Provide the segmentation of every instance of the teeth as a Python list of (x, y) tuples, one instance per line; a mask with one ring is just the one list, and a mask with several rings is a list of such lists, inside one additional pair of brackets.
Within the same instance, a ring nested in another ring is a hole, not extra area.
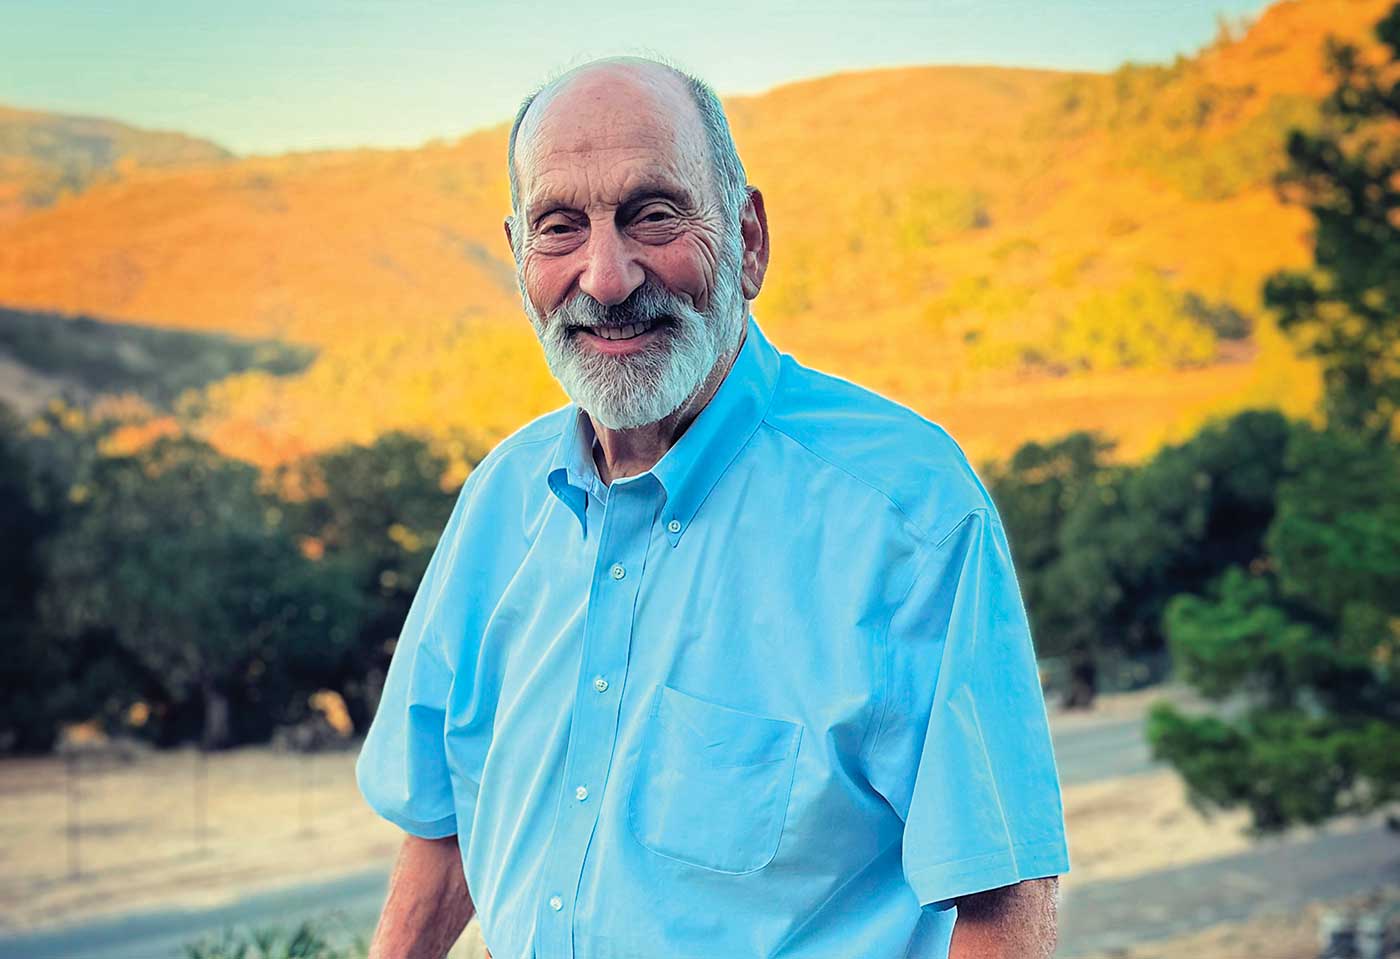
[(596, 327), (592, 332), (602, 338), (610, 340), (620, 340), (629, 339), (648, 331), (654, 326), (654, 321), (643, 321), (645, 322), (618, 327)]

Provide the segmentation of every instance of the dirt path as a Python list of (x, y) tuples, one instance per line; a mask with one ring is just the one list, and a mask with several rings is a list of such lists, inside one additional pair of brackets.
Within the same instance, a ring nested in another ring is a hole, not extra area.
[[(69, 875), (69, 775), (60, 759), (0, 763), (0, 955), (133, 957), (151, 955), (152, 943), (177, 944), (228, 923), (263, 922), (341, 909), (344, 922), (361, 929), (373, 922), (399, 833), (366, 808), (353, 785), (353, 753), (299, 757), (251, 748), (210, 757), (204, 774), (205, 826), (201, 834), (197, 809), (198, 760), (192, 752), (164, 753), (83, 775), (76, 782), (79, 876)], [(1128, 929), (1136, 939), (1172, 937), (1214, 921), (1243, 919), (1279, 897), (1264, 894), (1287, 887), (1272, 877), (1298, 876), (1293, 902), (1349, 893), (1389, 875), (1377, 860), (1389, 847), (1348, 825), (1318, 840), (1257, 846), (1245, 835), (1240, 814), (1206, 819), (1190, 807), (1175, 774), (1152, 767), (1141, 740), (1139, 715), (1156, 694), (1131, 694), (1092, 715), (1053, 716), (1070, 838), (1072, 870), (1064, 879), (1066, 957), (1123, 945), (1113, 934)], [(131, 942), (138, 952), (113, 951), (113, 943)]]
[[(209, 909), (263, 889), (310, 883), (381, 867), (392, 858), (400, 833), (366, 808), (353, 782), (353, 752), (298, 756), (252, 747), (209, 756), (201, 771), (199, 755), (191, 750), (145, 754), (131, 762), (83, 760), (73, 780), (63, 759), (0, 761), (0, 935), (144, 909)], [(1096, 713), (1053, 716), (1072, 844), (1075, 882), (1128, 874), (1244, 847), (1234, 818), (1208, 824), (1186, 809), (1180, 787), (1171, 775), (1158, 771), (1129, 785), (1120, 777), (1149, 768), (1137, 718), (1156, 693), (1109, 697)]]
[[(22, 760), (0, 763), (0, 933), (75, 922), (121, 912), (162, 907), (209, 908), (261, 888), (325, 879), (385, 863), (397, 847), (399, 833), (360, 802), (353, 780), (353, 753), (293, 756), (262, 749), (247, 749), (209, 756), (202, 788), (206, 801), (201, 819), (199, 762), (193, 751), (154, 753), (131, 763), (83, 762), (75, 782), (61, 759)], [(76, 849), (72, 841), (74, 812), (78, 829)]]
[[(1159, 955), (1184, 956), (1217, 955), (1189, 950), (1176, 952), (1129, 951), (1133, 946), (1181, 940), (1210, 941), (1204, 932), (1237, 923), (1256, 924), (1271, 915), (1306, 916), (1315, 904), (1400, 885), (1400, 840), (1376, 817), (1366, 820), (1337, 824), (1320, 833), (1299, 835), (1259, 843), (1234, 855), (1097, 882), (1081, 882), (1067, 888), (1061, 914), (1061, 959), (1078, 959), (1102, 955), (1120, 957)], [(1254, 955), (1285, 959), (1288, 953), (1225, 952), (1218, 955), (1239, 959)], [(1307, 933), (1316, 942), (1316, 924)]]

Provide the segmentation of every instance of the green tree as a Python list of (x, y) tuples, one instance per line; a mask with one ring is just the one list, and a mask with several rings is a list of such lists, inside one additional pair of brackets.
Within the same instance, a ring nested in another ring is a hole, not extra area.
[(1210, 426), (1184, 444), (1165, 447), (1142, 466), (1107, 465), (1100, 460), (1109, 447), (1085, 434), (1075, 434), (1054, 445), (1024, 447), (1005, 470), (994, 470), (990, 486), (1005, 519), (1040, 653), (1064, 658), (1070, 670), (1065, 705), (1079, 708), (1092, 704), (1102, 669), (1110, 662), (1160, 656), (1165, 645), (1160, 619), (1167, 601), (1182, 590), (1198, 590), (1232, 563), (1249, 561), (1261, 554), (1264, 533), (1273, 516), (1274, 490), (1281, 475), (1290, 426), (1277, 412), (1248, 411)]
[(1314, 269), (1277, 275), (1266, 283), (1266, 296), (1303, 350), (1319, 358), (1324, 370), (1326, 429), (1298, 429), (1291, 438), (1263, 558), (1229, 568), (1202, 596), (1180, 595), (1167, 604), (1164, 620), (1170, 648), (1183, 678), (1226, 707), (1210, 715), (1188, 715), (1163, 703), (1153, 708), (1147, 727), (1153, 752), (1177, 767), (1198, 804), (1249, 808), (1255, 828), (1267, 832), (1385, 806), (1400, 798), (1400, 449), (1392, 437), (1400, 390), (1400, 232), (1397, 227), (1395, 119), (1400, 118), (1400, 8), (1398, 4), (1376, 28), (1390, 58), (1381, 64), (1348, 46), (1329, 44), (1328, 55), (1338, 85), (1324, 107), (1335, 125), (1323, 136), (1293, 135), (1289, 143), (1291, 166), (1282, 182), (1300, 187), (1317, 224)]
[(100, 716), (139, 687), (139, 672), (103, 630), (93, 629), (67, 636), (45, 627), (37, 599), (46, 581), (45, 550), (89, 487), (84, 483), (97, 456), (97, 444), (111, 424), (91, 422), (67, 405), (57, 402), (23, 422), (0, 405), (0, 544), (0, 637), (7, 655), (0, 657), (0, 752), (42, 752), (52, 747), (61, 724)]
[[(1063, 566), (1061, 536), (1066, 518), (1089, 496), (1098, 495), (1097, 482), (1106, 470), (1104, 459), (1114, 444), (1093, 433), (1080, 431), (1050, 443), (1029, 442), (1018, 449), (1004, 467), (994, 463), (988, 470), (988, 483), (1011, 542), (1019, 580), (1040, 654), (1063, 656), (1069, 664), (1069, 682), (1064, 699), (1068, 707), (1090, 706), (1097, 688), (1098, 658), (1092, 617), (1061, 615), (1065, 607), (1053, 593), (1055, 576), (1050, 572)], [(1089, 630), (1080, 629), (1085, 620), (1090, 620)]]
[(378, 693), (392, 650), (435, 545), (455, 503), (455, 492), (442, 488), (448, 462), (421, 437), (394, 430), (367, 446), (347, 445), (297, 465), (284, 478), (312, 494), (292, 506), (291, 525), (312, 537), (326, 555), (346, 567), (364, 603), (353, 641), (325, 675), (326, 685), (341, 692), (356, 728), (365, 728), (376, 707)]
[(1266, 538), (1268, 557), (1248, 567), (1232, 566), (1203, 596), (1179, 595), (1167, 606), (1166, 629), (1180, 674), (1209, 698), (1230, 703), (1232, 714), (1190, 716), (1163, 704), (1154, 708), (1147, 728), (1155, 753), (1177, 767), (1198, 803), (1222, 807), (1244, 805), (1260, 831), (1276, 830), (1295, 823), (1317, 823), (1341, 813), (1372, 810), (1400, 798), (1400, 449), (1393, 445), (1379, 448), (1356, 434), (1335, 430), (1299, 432), (1289, 450), (1289, 475), (1280, 488), (1277, 513)]
[(41, 614), (54, 631), (71, 639), (101, 631), (142, 671), (158, 737), (169, 741), (198, 730), (209, 748), (266, 736), (274, 723), (295, 718), (327, 662), (333, 662), (352, 639), (360, 597), (343, 566), (305, 558), (285, 526), (280, 502), (260, 490), (255, 467), (224, 459), (205, 443), (184, 436), (162, 438), (136, 454), (97, 460), (81, 510), (48, 545), (48, 577), (40, 601)]
[(1289, 165), (1276, 181), (1282, 198), (1306, 205), (1314, 220), (1314, 263), (1309, 269), (1276, 273), (1265, 282), (1264, 299), (1278, 314), (1280, 326), (1297, 339), (1303, 350), (1321, 361), (1325, 385), (1325, 410), (1329, 424), (1386, 438), (1391, 436), (1400, 404), (1400, 140), (1395, 131), (1400, 118), (1400, 8), (1398, 4), (1375, 28), (1386, 57), (1369, 56), (1355, 45), (1328, 40), (1325, 56), (1337, 86), (1321, 106), (1324, 122), (1319, 132), (1292, 131), (1287, 142)]
[(0, 552), (0, 643), (8, 654), (0, 658), (0, 751), (29, 751), (46, 749), (51, 744), (58, 712), (62, 711), (54, 701), (54, 688), (65, 672), (63, 658), (40, 639), (35, 598), (42, 578), (38, 547), (51, 530), (54, 520), (41, 509), (34, 491), (36, 480), (21, 422), (6, 406), (0, 405), (0, 541), (6, 545)]

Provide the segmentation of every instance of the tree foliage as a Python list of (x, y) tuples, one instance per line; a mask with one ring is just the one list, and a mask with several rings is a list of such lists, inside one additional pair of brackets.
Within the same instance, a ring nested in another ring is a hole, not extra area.
[(360, 599), (344, 569), (331, 562), (313, 562), (303, 555), (285, 526), (278, 502), (260, 490), (256, 468), (223, 459), (204, 442), (179, 436), (162, 438), (135, 454), (97, 460), (80, 509), (48, 545), (47, 579), (39, 604), (48, 626), (62, 636), (79, 637), (102, 631), (140, 675), (146, 698), (153, 704), (156, 734), (165, 739), (201, 729), (206, 745), (217, 746), (266, 734), (275, 721), (288, 719), (298, 710), (299, 677), (316, 677), (352, 640)]
[(354, 725), (363, 729), (373, 712), (384, 670), (428, 560), (455, 501), (452, 462), (421, 437), (395, 431), (366, 446), (345, 446), (267, 475), (187, 434), (166, 435), (136, 450), (113, 441), (118, 424), (56, 401), (23, 424), (0, 404), (0, 534), (8, 547), (0, 556), (0, 637), (11, 654), (0, 661), (0, 752), (48, 750), (64, 722), (95, 721), (112, 731), (135, 732), (165, 745), (197, 738), (212, 746), (264, 740), (276, 726), (305, 719), (322, 689), (341, 694)]
[(1150, 715), (1148, 730), (1154, 753), (1176, 766), (1198, 804), (1222, 807), (1245, 806), (1261, 832), (1387, 806), (1400, 798), (1400, 451), (1393, 432), (1400, 403), (1400, 176), (1400, 9), (1397, 4), (1376, 28), (1389, 57), (1381, 62), (1348, 45), (1330, 44), (1327, 52), (1338, 85), (1324, 107), (1333, 126), (1323, 135), (1296, 133), (1289, 139), (1290, 168), (1280, 182), (1306, 203), (1316, 222), (1314, 267), (1271, 277), (1264, 293), (1302, 349), (1320, 359), (1325, 373), (1325, 429), (1299, 428), (1290, 439), (1276, 508), (1264, 539), (1265, 556), (1232, 566), (1200, 595), (1179, 595), (1166, 606), (1165, 629), (1181, 676), (1224, 708), (1213, 714), (1192, 716), (1161, 703)]
[(1199, 803), (1249, 808), (1256, 828), (1268, 832), (1296, 823), (1317, 823), (1338, 814), (1370, 810), (1400, 798), (1400, 449), (1375, 446), (1341, 430), (1299, 432), (1289, 450), (1289, 476), (1280, 489), (1278, 511), (1266, 538), (1268, 559), (1251, 567), (1233, 566), (1202, 596), (1180, 595), (1167, 606), (1166, 627), (1180, 675), (1207, 696), (1231, 704), (1235, 715), (1188, 716), (1165, 705), (1153, 709), (1148, 732), (1157, 754), (1177, 767)]
[(1277, 182), (1283, 198), (1306, 205), (1314, 220), (1314, 262), (1310, 269), (1277, 272), (1265, 281), (1264, 301), (1278, 312), (1280, 326), (1295, 337), (1307, 353), (1321, 359), (1325, 380), (1325, 402), (1328, 421), (1339, 427), (1390, 437), (1400, 408), (1400, 9), (1398, 5), (1376, 27), (1386, 57), (1369, 56), (1357, 45), (1328, 41), (1326, 58), (1337, 85), (1321, 108), (1327, 122), (1319, 132), (1293, 131), (1286, 144), (1290, 163)]
[(61, 723), (88, 719), (128, 704), (128, 693), (138, 685), (131, 663), (100, 628), (69, 634), (52, 628), (42, 615), (39, 599), (48, 579), (45, 556), (53, 540), (87, 494), (99, 442), (107, 435), (111, 424), (92, 420), (78, 410), (56, 399), (25, 423), (0, 405), (0, 539), (6, 546), (0, 553), (0, 636), (7, 654), (0, 658), (0, 752), (39, 752), (51, 747)]
[(1173, 367), (1203, 365), (1213, 360), (1216, 354), (1216, 334), (1191, 307), (1193, 302), (1152, 271), (1139, 270), (1130, 280), (1111, 290), (1091, 292), (1074, 304), (1061, 321), (1051, 348), (1051, 356), (1075, 369), (1113, 369), (1125, 367)]
[(42, 508), (34, 486), (37, 482), (20, 422), (8, 408), (0, 404), (0, 541), (6, 545), (0, 552), (0, 643), (7, 652), (0, 660), (0, 749), (34, 750), (47, 748), (52, 738), (49, 717), (60, 708), (55, 693), (64, 678), (64, 663), (39, 636), (37, 611), (34, 600), (43, 577), (38, 558), (40, 544), (53, 527), (52, 517)]
[(1248, 561), (1261, 554), (1263, 533), (1272, 518), (1275, 488), (1282, 471), (1290, 424), (1276, 412), (1249, 411), (1210, 426), (1184, 444), (1166, 447), (1141, 466), (1112, 465), (1102, 461), (1111, 446), (1087, 434), (1074, 434), (1055, 444), (1024, 446), (1005, 468), (993, 468), (990, 483), (1011, 538), (1023, 590), (1041, 653), (1066, 658), (1072, 674), (1066, 704), (1080, 707), (1092, 702), (1100, 667), (1110, 659), (1159, 653), (1165, 645), (1159, 619), (1168, 600), (1179, 591), (1199, 589), (1231, 563)]
[(449, 461), (421, 437), (394, 430), (367, 446), (343, 446), (284, 470), (284, 481), (294, 478), (311, 495), (289, 505), (291, 523), (309, 537), (319, 553), (344, 565), (363, 603), (363, 613), (356, 627), (355, 637), (325, 676), (325, 685), (341, 693), (357, 727), (364, 728), (376, 708), (379, 688), (396, 640), (439, 535), (453, 507), (456, 492), (443, 487)]

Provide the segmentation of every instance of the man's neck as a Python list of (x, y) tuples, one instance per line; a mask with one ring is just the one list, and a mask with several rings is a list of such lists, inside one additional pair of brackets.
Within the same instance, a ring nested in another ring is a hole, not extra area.
[(691, 398), (674, 412), (661, 420), (635, 428), (614, 430), (601, 425), (589, 414), (597, 441), (593, 451), (594, 461), (603, 484), (610, 484), (613, 480), (641, 474), (652, 468), (677, 441), (716, 392), (742, 348), (747, 332), (746, 327), (733, 351), (719, 358), (701, 386)]

